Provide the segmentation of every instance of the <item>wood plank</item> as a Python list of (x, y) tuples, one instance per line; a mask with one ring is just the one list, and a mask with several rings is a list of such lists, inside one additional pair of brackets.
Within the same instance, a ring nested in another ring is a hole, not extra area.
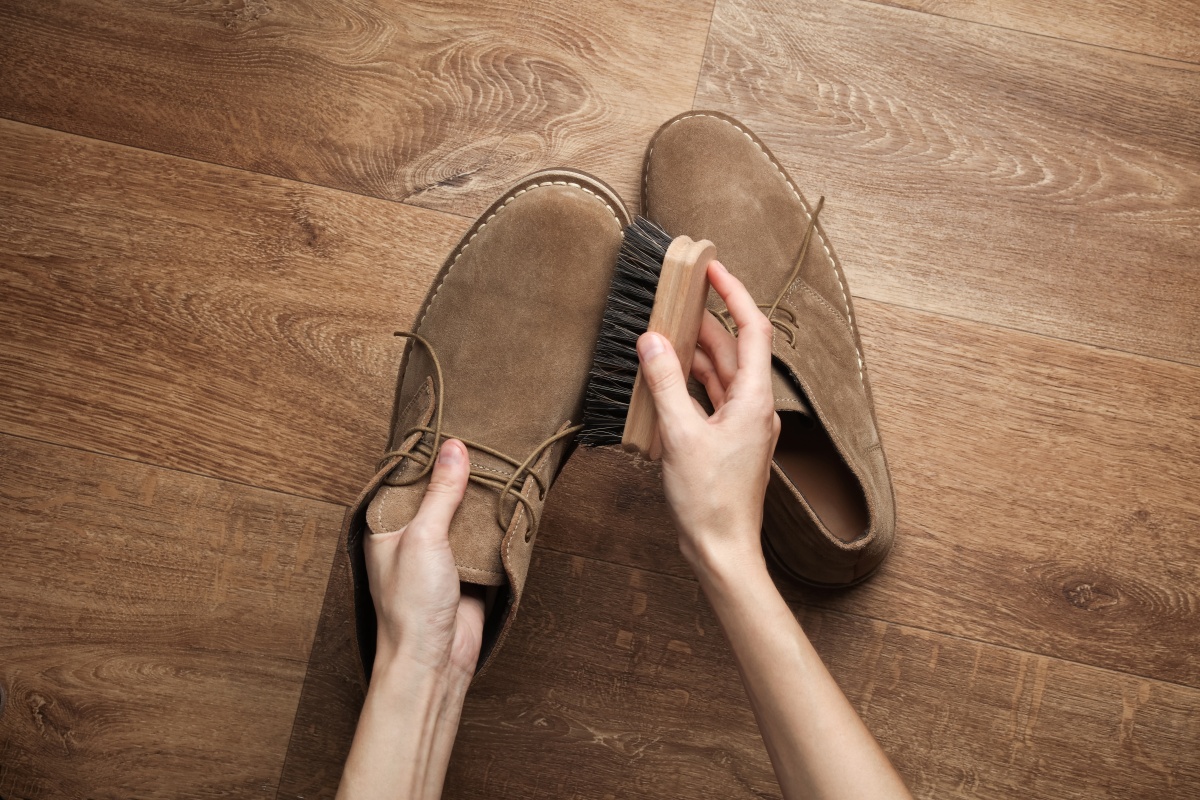
[(630, 0), (601, 4), (579, 0), (508, 0), (490, 3), (411, 0), (349, 0), (335, 4), (321, 2), (194, 4), (22, 0), (0, 6), (0, 116), (79, 134), (476, 217), (516, 178), (541, 167), (568, 165), (595, 173), (636, 202), (639, 158), (647, 140), (661, 120), (691, 107), (713, 0)]
[[(1200, 493), (1200, 369), (1087, 347), (863, 301), (857, 307), (883, 437), (896, 492), (899, 523), (895, 548), (875, 578), (846, 593), (786, 589), (787, 597), (827, 608), (1200, 687)], [(541, 546), (678, 576), (690, 576), (661, 497), (657, 473), (645, 474), (615, 450), (577, 451), (552, 490), (577, 498), (574, 506), (562, 502), (547, 510)]]
[(357, 494), (385, 445), (402, 343), (391, 334), (409, 326), (432, 278), (467, 224), (458, 217), (107, 144), (9, 122), (0, 124), (0, 339), (7, 343), (0, 355), (0, 431), (343, 503)]
[(364, 698), (356, 639), (350, 564), (343, 539), (336, 549), (309, 661), (280, 780), (278, 798), (309, 799), (334, 796), (348, 753)]
[(342, 509), (321, 503), (7, 436), (0, 436), (0, 512), (4, 557), (0, 559), (0, 777), (0, 796), (7, 798), (64, 797), (270, 797), (277, 784), (319, 612), (319, 599), (332, 557)]
[(824, 218), (858, 296), (1194, 364), (1200, 363), (1200, 125), (1200, 68), (850, 0), (816, 0), (785, 9), (761, 0), (721, 0), (717, 5), (695, 107), (721, 109), (745, 121), (768, 143), (809, 197), (828, 196)]
[(1197, 22), (1200, 18), (1200, 3), (1195, 0), (1145, 0), (1136, 4), (1090, 2), (1086, 0), (1063, 0), (1053, 3), (1041, 3), (1033, 0), (870, 0), (876, 2), (927, 13), (1148, 55), (1200, 63), (1200, 40), (1197, 36)]
[(0, 796), (10, 800), (116, 797), (161, 798), (274, 797), (304, 671), (302, 663), (200, 650), (177, 646), (103, 645), (47, 643), (35, 649), (0, 646), (4, 682), (9, 692), (7, 712), (0, 721)]
[[(537, 551), (521, 614), (494, 668), (469, 694), (447, 782), (445, 798), (579, 798), (778, 797), (778, 789), (722, 633), (694, 581), (541, 548)], [(1200, 733), (1200, 691), (793, 603), (793, 607), (835, 676), (918, 797), (1190, 798), (1200, 789), (1200, 755), (1193, 745)], [(289, 759), (279, 798), (331, 798), (362, 694), (310, 691), (308, 685), (297, 717), (325, 722), (297, 729), (290, 747), (309, 756)], [(580, 533), (564, 506), (588, 502), (590, 487), (577, 480), (553, 494), (554, 511), (541, 535), (559, 542)], [(334, 651), (330, 672), (352, 668), (353, 650)], [(613, 530), (610, 518), (592, 516), (584, 535)], [(347, 618), (348, 609), (331, 597), (322, 618)]]

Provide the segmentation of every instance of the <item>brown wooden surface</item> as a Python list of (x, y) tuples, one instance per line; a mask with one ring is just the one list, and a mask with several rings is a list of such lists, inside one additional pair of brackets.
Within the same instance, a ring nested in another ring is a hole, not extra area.
[(690, 108), (714, 0), (663, 0), (596, 3), (589, 0), (485, 3), (436, 0), (374, 0), (194, 3), (18, 0), (0, 6), (0, 116), (112, 141), (472, 216), (484, 210), (506, 186), (532, 170), (565, 164), (596, 174), (636, 203), (640, 152), (660, 120)]
[(388, 202), (87, 140), (11, 122), (0, 122), (0, 197), (7, 234), (1, 238), (0, 315), (0, 383), (7, 388), (0, 409), (0, 430), (249, 484), (345, 503), (362, 487), (384, 445), (402, 344), (391, 333), (409, 327), (431, 279), (467, 225), (453, 217)]
[[(841, 683), (919, 797), (1195, 797), (1200, 795), (1200, 598), (1200, 327), (1200, 72), (1194, 64), (1199, 18), (1187, 3), (1124, 7), (1063, 4), (832, 0), (783, 5), (739, 0), (640, 3), (316, 3), (21, 2), (0, 4), (0, 531), (0, 798), (331, 797), (363, 694), (356, 681), (345, 557), (333, 558), (341, 515), (383, 446), (400, 348), (390, 332), (408, 326), (432, 276), (469, 221), (510, 180), (541, 165), (564, 164), (596, 172), (636, 205), (641, 151), (656, 125), (681, 109), (717, 107), (747, 120), (810, 195), (829, 195), (823, 219), (850, 276), (900, 508), (897, 548), (876, 579), (848, 593), (783, 592)], [(605, 450), (577, 453), (552, 492), (522, 613), (496, 668), (472, 692), (448, 783), (447, 797), (586, 797), (779, 796), (724, 643), (675, 548), (654, 471)]]
[(1200, 3), (1195, 0), (1145, 0), (1141, 2), (1093, 2), (1089, 0), (1061, 0), (1057, 2), (1041, 2), (1031, 0), (870, 0), (882, 4), (984, 24), (1079, 42), (1186, 61), (1200, 61), (1200, 41), (1195, 34), (1195, 20), (1200, 18)]
[(855, 295), (1162, 358), (1200, 364), (1200, 296), (1196, 291), (1200, 256), (1200, 67), (992, 28), (853, 0), (819, 0), (786, 6), (764, 0), (719, 0), (696, 100), (696, 108), (715, 108), (740, 118), (767, 142), (808, 196), (829, 198), (821, 219), (829, 225)]
[(319, 610), (317, 603), (328, 571), (341, 510), (331, 505), (9, 436), (0, 436), (3, 556), (0, 560), (0, 688), (0, 797), (180, 797), (271, 797), (280, 773)]
[(350, 566), (344, 541), (340, 539), (335, 550), (317, 629), (279, 785), (278, 797), (299, 800), (333, 796), (349, 749), (365, 693), (355, 634)]
[(1200, 40), (1195, 31), (1196, 20), (1200, 18), (1200, 3), (1195, 0), (1144, 0), (1135, 3), (1097, 2), (1090, 0), (1059, 0), (1053, 3), (1029, 0), (870, 0), (926, 13), (1068, 40), (1191, 62), (1200, 62)]

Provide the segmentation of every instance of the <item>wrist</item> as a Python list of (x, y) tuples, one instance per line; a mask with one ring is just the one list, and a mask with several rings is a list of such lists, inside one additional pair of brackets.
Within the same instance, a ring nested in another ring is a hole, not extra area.
[(766, 561), (756, 539), (753, 546), (726, 546), (697, 549), (686, 557), (702, 589), (713, 606), (759, 602), (765, 594), (778, 594), (767, 568)]
[(758, 533), (754, 531), (740, 534), (730, 533), (699, 536), (681, 537), (681, 552), (702, 585), (718, 585), (743, 581), (750, 577), (756, 578), (763, 577), (769, 579)]
[(378, 650), (372, 669), (370, 688), (377, 694), (393, 698), (401, 702), (441, 707), (456, 704), (461, 705), (473, 675), (454, 668), (448, 657), (444, 659), (430, 659), (427, 654), (412, 652), (402, 647)]
[[(446, 641), (446, 636), (441, 632), (431, 631), (426, 628), (380, 624), (377, 629), (375, 657), (372, 668), (397, 669), (415, 673), (449, 676), (455, 674), (455, 662), (452, 641)], [(473, 677), (473, 669), (466, 677)]]
[(448, 665), (433, 665), (402, 650), (381, 649), (374, 662), (371, 679), (337, 797), (385, 797), (434, 798), (439, 797), (471, 676)]

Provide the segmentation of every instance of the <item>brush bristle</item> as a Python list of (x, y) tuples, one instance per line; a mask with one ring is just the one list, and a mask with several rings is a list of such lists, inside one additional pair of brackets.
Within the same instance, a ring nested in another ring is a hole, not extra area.
[(673, 239), (660, 226), (638, 216), (624, 231), (587, 385), (582, 429), (576, 438), (581, 444), (592, 446), (615, 444), (621, 441), (639, 364), (636, 349), (637, 338), (647, 329), (664, 258)]

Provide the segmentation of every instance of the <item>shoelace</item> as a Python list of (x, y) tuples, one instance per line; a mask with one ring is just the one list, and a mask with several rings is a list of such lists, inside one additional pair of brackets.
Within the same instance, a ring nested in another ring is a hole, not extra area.
[[(471, 465), (469, 481), (488, 488), (499, 490), (495, 520), (504, 531), (511, 523), (519, 504), (525, 508), (529, 521), (524, 540), (529, 541), (537, 530), (539, 518), (532, 500), (515, 487), (531, 476), (536, 483), (539, 501), (544, 500), (547, 487), (542, 478), (530, 468), (547, 448), (579, 431), (583, 425), (573, 426), (551, 436), (541, 443), (522, 461), (484, 445), (446, 432), (442, 428), (444, 380), (440, 362), (431, 343), (419, 334), (411, 332), (395, 332), (396, 336), (412, 340), (425, 348), (433, 363), (435, 374), (436, 407), (432, 426), (415, 426), (407, 430), (398, 441), (404, 442), (417, 433), (422, 434), (412, 445), (389, 451), (380, 460), (377, 469), (383, 469), (389, 462), (394, 465), (405, 459), (410, 459), (421, 465), (420, 471), (410, 476), (395, 478), (389, 475), (382, 483), (391, 486), (406, 486), (418, 482), (431, 472), (443, 439), (457, 438), (470, 450), (482, 452), (509, 464), (514, 470), (507, 480), (498, 475), (485, 472)], [(515, 501), (506, 513), (505, 502), (510, 496)], [(426, 442), (426, 437), (431, 435), (431, 441)]]
[[(774, 327), (787, 336), (789, 345), (795, 345), (795, 328), (797, 321), (793, 312), (786, 308), (779, 308), (779, 304), (798, 275), (810, 244), (819, 213), (823, 207), (825, 198), (821, 196), (816, 203), (805, 231), (798, 256), (790, 273), (773, 302), (766, 304), (758, 304), (758, 308), (765, 311), (767, 317)], [(736, 326), (728, 309), (722, 309), (717, 316), (727, 330), (736, 336)], [(786, 321), (776, 316), (779, 312), (786, 315)]]

